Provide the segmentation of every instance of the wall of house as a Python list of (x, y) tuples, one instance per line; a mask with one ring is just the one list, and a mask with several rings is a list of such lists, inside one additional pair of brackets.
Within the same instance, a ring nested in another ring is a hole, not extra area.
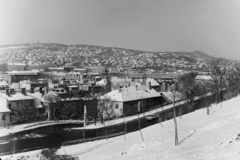
[[(9, 125), (10, 121), (10, 113), (0, 113), (0, 126), (5, 126)], [(5, 118), (4, 119), (4, 117), (5, 117)]]
[(8, 101), (7, 106), (8, 108), (12, 110), (18, 111), (22, 110), (20, 109), (27, 106), (33, 106), (34, 104), (34, 100), (33, 99), (31, 100), (24, 100), (12, 101)]
[(88, 100), (80, 100), (82, 99), (76, 100), (69, 100), (71, 99), (64, 101), (60, 102), (62, 103), (56, 104), (57, 103), (51, 105), (53, 106), (51, 107), (55, 108), (55, 118), (61, 120), (65, 120), (72, 119), (76, 120), (79, 119), (83, 119), (84, 111), (84, 105), (86, 105), (87, 112), (87, 116), (89, 117), (94, 115), (92, 114), (97, 114), (97, 104), (98, 104), (96, 99)]
[(113, 102), (113, 107), (112, 105), (113, 109), (113, 116), (117, 117), (121, 117), (123, 114), (123, 102)]
[(156, 98), (151, 98), (139, 100), (124, 102), (123, 105), (123, 111), (125, 115), (129, 115), (138, 113), (138, 103), (141, 102), (142, 104), (140, 106), (140, 112), (142, 112), (150, 110), (150, 109), (156, 107), (154, 106), (165, 104), (163, 103), (167, 101), (164, 98), (160, 97), (154, 97)]

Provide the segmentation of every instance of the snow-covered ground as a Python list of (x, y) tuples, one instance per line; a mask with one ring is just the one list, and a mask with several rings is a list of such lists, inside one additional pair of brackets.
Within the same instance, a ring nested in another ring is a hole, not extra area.
[(33, 129), (46, 126), (61, 124), (68, 124), (72, 123), (76, 124), (77, 123), (83, 123), (83, 121), (79, 120), (61, 120), (57, 121), (46, 121), (36, 122), (24, 124), (16, 125), (3, 128), (4, 127), (0, 128), (0, 137), (9, 135), (15, 133), (19, 132)]
[(63, 147), (57, 152), (60, 154), (69, 154), (77, 156), (83, 160), (92, 159), (115, 160), (130, 159), (173, 160), (188, 160), (192, 159), (197, 160), (213, 159), (218, 160), (240, 160), (240, 97), (238, 97), (222, 103), (211, 107), (210, 115), (207, 115), (206, 109), (202, 109), (186, 115), (182, 116), (182, 118), (177, 118), (178, 124), (179, 142), (182, 143), (178, 146), (175, 146), (174, 137), (174, 124), (173, 119), (162, 123), (162, 127), (159, 123), (142, 130), (144, 140), (143, 142), (139, 131), (132, 133), (126, 135), (126, 142), (122, 136), (106, 140), (102, 140), (81, 144), (71, 146)]
[[(175, 146), (174, 137), (174, 124), (173, 120), (163, 122), (162, 125), (158, 124), (142, 129), (144, 141), (143, 142), (139, 131), (134, 132), (126, 135), (126, 142), (124, 139), (124, 135), (106, 140), (101, 140), (69, 146), (62, 147), (58, 150), (57, 154), (69, 154), (74, 156), (78, 156), (80, 160), (120, 160), (124, 159), (155, 160), (191, 160), (189, 159), (198, 160), (240, 160), (240, 97), (237, 97), (217, 105), (212, 105), (210, 111), (210, 115), (207, 115), (206, 109), (202, 109), (177, 118), (178, 125), (179, 141), (181, 143), (179, 146)], [(31, 151), (33, 152), (21, 153), (21, 155), (27, 154), (32, 155), (32, 160), (36, 154), (41, 152)], [(3, 159), (10, 156), (4, 156)]]

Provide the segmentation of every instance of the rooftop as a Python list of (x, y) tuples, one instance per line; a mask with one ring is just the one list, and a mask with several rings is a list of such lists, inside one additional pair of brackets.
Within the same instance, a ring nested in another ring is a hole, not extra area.
[(7, 72), (8, 75), (36, 75), (40, 73), (39, 71), (10, 71), (12, 72)]
[(122, 102), (138, 100), (143, 99), (151, 98), (156, 97), (160, 97), (160, 94), (158, 93), (153, 89), (150, 90), (148, 87), (144, 86), (139, 87), (133, 86), (132, 87), (122, 88), (118, 90), (114, 90), (99, 98), (102, 99), (106, 97), (110, 97), (112, 99), (110, 100)]
[(0, 113), (7, 112), (11, 112), (11, 110), (10, 110), (6, 107), (7, 105), (5, 101), (4, 101), (2, 97), (0, 97)]
[(0, 94), (0, 97), (6, 98), (8, 101), (12, 101), (27, 100), (33, 100), (34, 98), (27, 95), (25, 95), (19, 92), (19, 93), (12, 94), (9, 96), (4, 93), (5, 94)]

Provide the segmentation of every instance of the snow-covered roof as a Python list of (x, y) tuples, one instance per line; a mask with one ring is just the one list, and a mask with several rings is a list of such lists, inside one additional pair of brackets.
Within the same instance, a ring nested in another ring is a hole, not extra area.
[(106, 85), (107, 84), (107, 80), (105, 79), (103, 79), (101, 80), (97, 82), (96, 81), (96, 85)]
[[(165, 98), (170, 102), (174, 101), (173, 100), (173, 93), (169, 91), (167, 92), (160, 92), (162, 93), (164, 98)], [(183, 95), (179, 92), (175, 92), (175, 101), (178, 101), (183, 99)]]
[(44, 100), (42, 94), (43, 93), (37, 92), (33, 92), (35, 93), (27, 93), (27, 95), (33, 97), (35, 100), (35, 107), (38, 108), (43, 108), (42, 104), (40, 103), (45, 101)]
[(132, 87), (122, 88), (123, 89), (114, 90), (100, 97), (100, 99), (102, 99), (106, 97), (110, 97), (112, 101), (118, 101), (122, 102), (138, 100), (143, 99), (151, 98), (156, 97), (160, 97), (160, 94), (158, 93), (153, 89), (150, 90), (148, 87), (144, 86), (139, 87), (133, 86)]
[(8, 109), (7, 106), (6, 102), (4, 101), (2, 97), (0, 97), (0, 113), (6, 112), (10, 112), (12, 111)]
[(131, 78), (127, 78), (126, 76), (126, 78), (112, 77), (111, 80), (112, 83), (116, 83), (128, 81), (126, 82), (129, 82), (133, 80)]
[(0, 95), (1, 96), (5, 98), (9, 101), (13, 101), (26, 100), (33, 100), (34, 98), (27, 95), (25, 95), (21, 93), (14, 93), (16, 94), (12, 94), (9, 96), (5, 94)]
[(34, 98), (34, 99), (38, 99), (42, 101), (43, 102), (44, 101), (42, 93), (38, 92), (33, 92), (35, 93), (27, 93), (27, 95)]
[(152, 86), (159, 86), (159, 83), (155, 80), (152, 78), (147, 78), (146, 82), (147, 80), (147, 85), (148, 85), (150, 81), (151, 85)]
[(7, 74), (14, 75), (36, 75), (40, 73), (39, 71), (10, 71), (6, 73), (9, 73)]
[(199, 80), (213, 80), (213, 78), (211, 76), (207, 75), (196, 75), (198, 76), (194, 79)]
[(8, 84), (4, 81), (0, 81), (0, 86), (8, 86)]

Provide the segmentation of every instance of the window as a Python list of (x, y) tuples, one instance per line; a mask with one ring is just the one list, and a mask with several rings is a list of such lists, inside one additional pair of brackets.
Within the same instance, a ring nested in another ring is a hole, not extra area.
[(2, 117), (2, 121), (5, 121), (6, 119), (6, 115), (3, 115)]
[(12, 107), (11, 109), (11, 104), (10, 102), (8, 106), (11, 111)]
[(115, 108), (118, 109), (118, 104), (117, 105), (116, 103)]

